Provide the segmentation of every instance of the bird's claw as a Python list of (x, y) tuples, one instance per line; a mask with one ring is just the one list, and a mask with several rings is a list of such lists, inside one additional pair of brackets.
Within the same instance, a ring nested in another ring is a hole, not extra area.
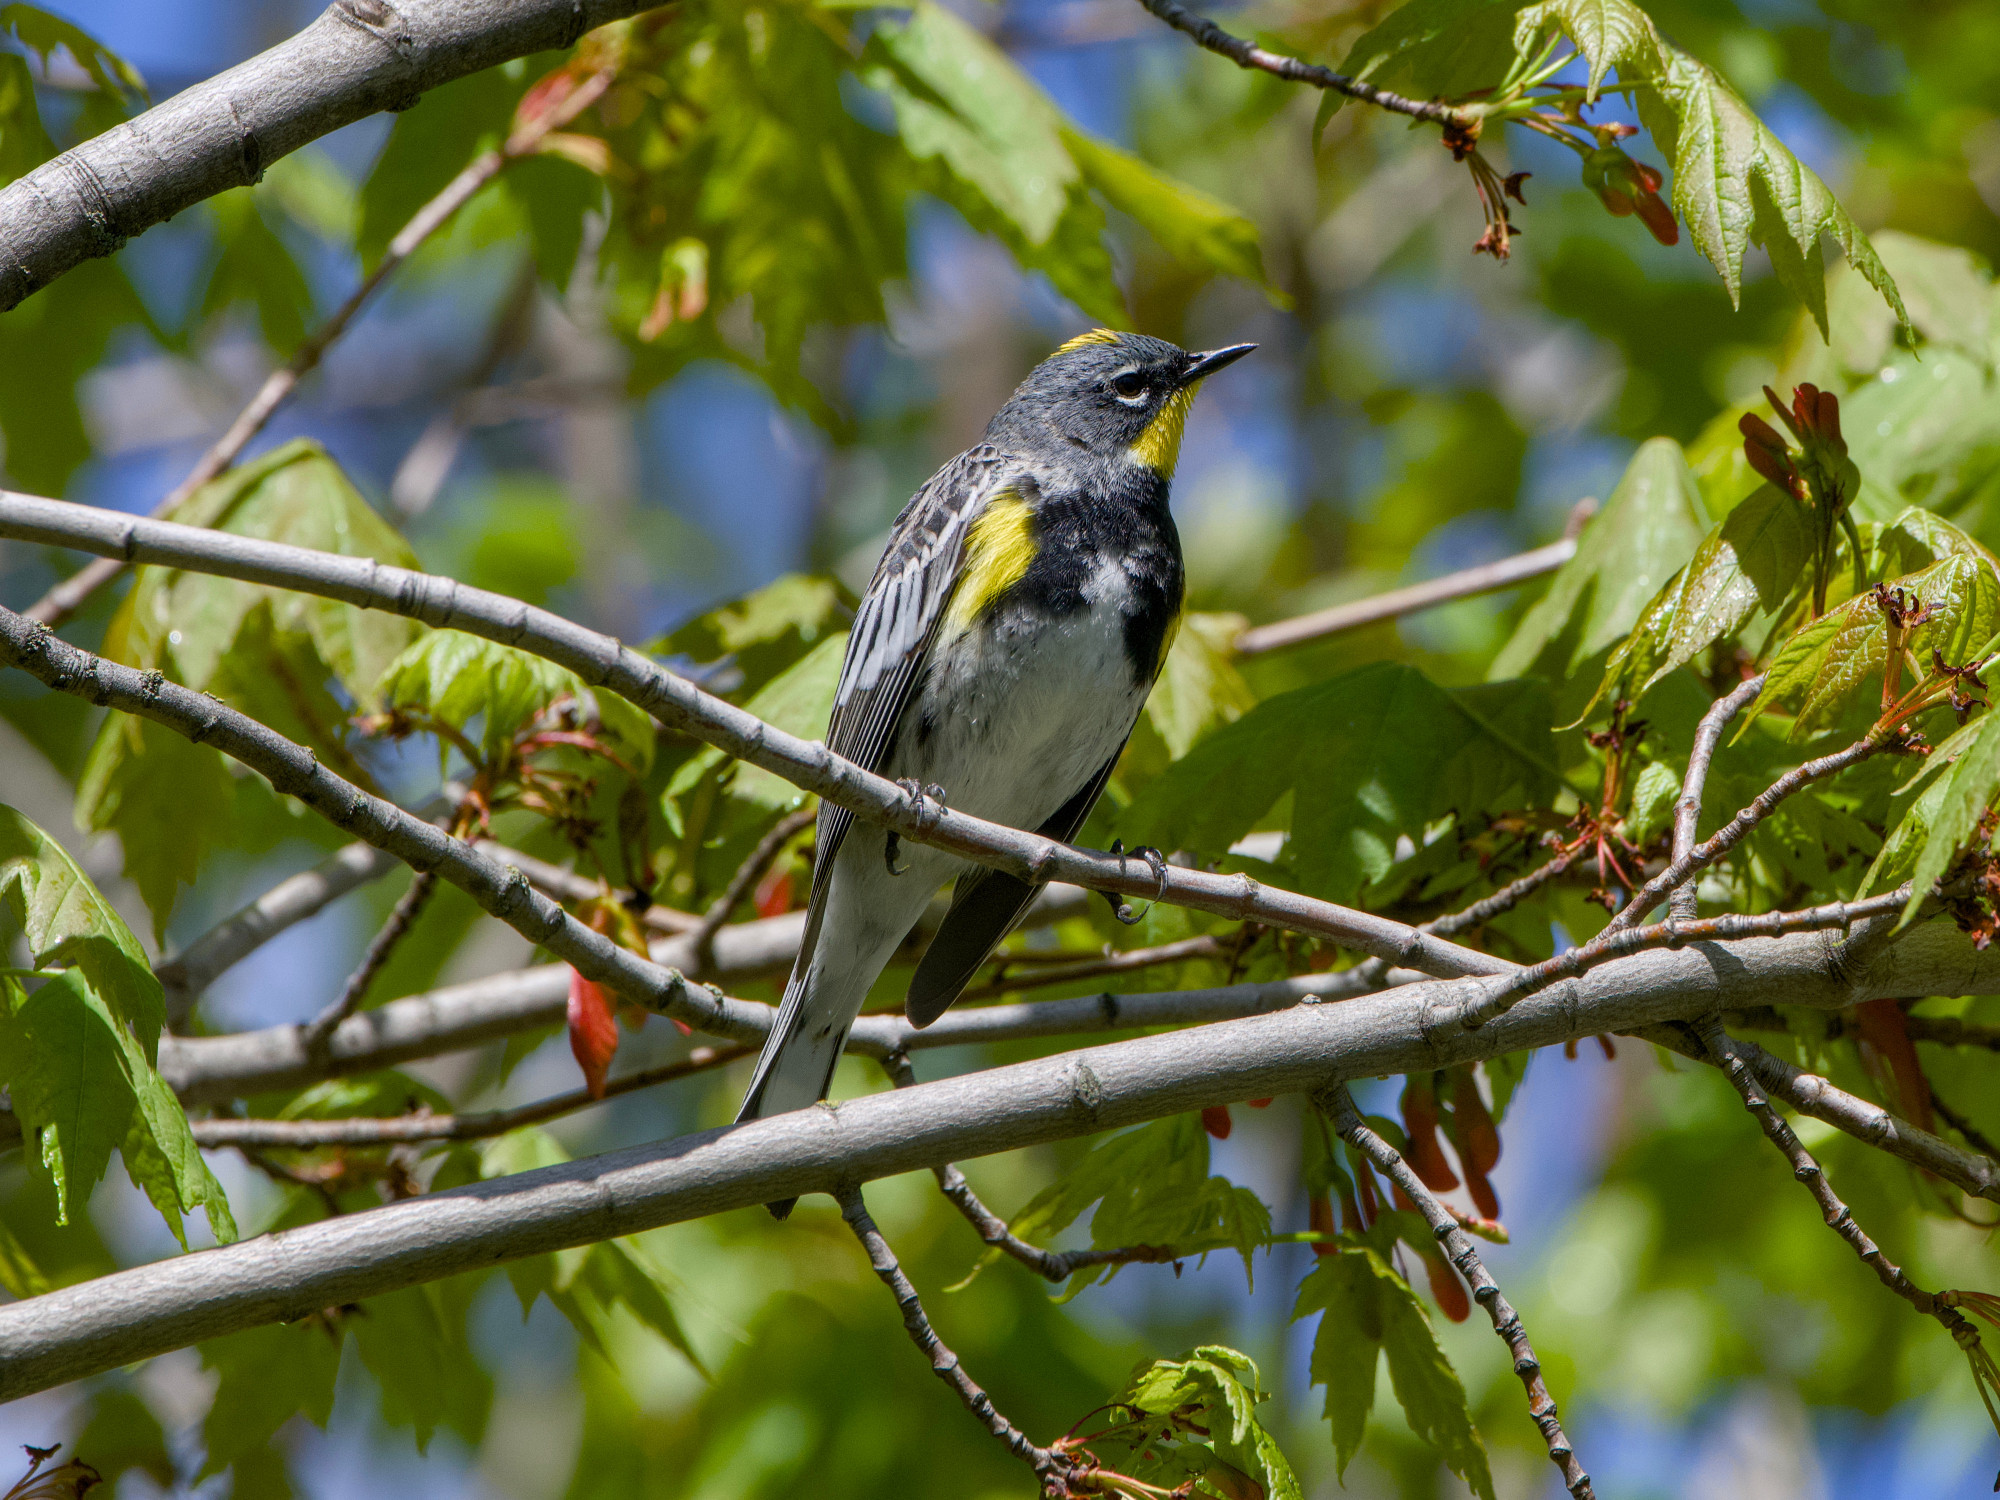
[[(1121, 839), (1114, 839), (1109, 853), (1122, 861), (1128, 855), (1144, 859), (1154, 876), (1159, 888), (1154, 900), (1164, 897), (1166, 891), (1168, 862), (1159, 849), (1145, 845), (1127, 852)], [(1104, 892), (1115, 919), (1125, 926), (1137, 925), (1147, 913), (1133, 911), (1127, 902), (1114, 893)]]
[[(926, 801), (934, 803), (941, 811), (947, 807), (944, 789), (937, 783), (921, 784), (914, 778), (898, 778), (896, 784), (909, 800), (914, 809), (921, 817)], [(885, 844), (885, 864), (891, 876), (899, 876), (907, 871), (908, 865), (898, 863), (900, 836), (892, 830), (887, 833)]]

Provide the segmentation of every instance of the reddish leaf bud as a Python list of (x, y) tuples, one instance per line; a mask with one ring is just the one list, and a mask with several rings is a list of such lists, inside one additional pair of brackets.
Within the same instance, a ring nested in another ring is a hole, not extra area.
[(1232, 1120), (1227, 1106), (1208, 1106), (1201, 1111), (1201, 1120), (1204, 1128), (1209, 1135), (1217, 1139), (1228, 1139), (1232, 1130)]
[(585, 978), (571, 969), (567, 1014), (569, 1037), (573, 1055), (583, 1073), (588, 1091), (593, 1098), (602, 1098), (608, 1069), (617, 1049), (619, 1037), (612, 1005), (602, 986)]

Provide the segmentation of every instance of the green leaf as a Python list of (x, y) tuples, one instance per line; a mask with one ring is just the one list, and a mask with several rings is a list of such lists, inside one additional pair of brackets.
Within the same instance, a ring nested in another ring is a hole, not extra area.
[(0, 52), (0, 186), (22, 177), (56, 154), (56, 149), (41, 120), (35, 96), (34, 81), (24, 58), (12, 52)]
[(273, 1436), (293, 1417), (301, 1414), (323, 1429), (331, 1416), (343, 1337), (338, 1327), (317, 1316), (297, 1323), (268, 1325), (200, 1344), (202, 1363), (218, 1377), (217, 1390), (202, 1427), (205, 1460), (197, 1478), (213, 1475), (270, 1447)]
[(1441, 689), (1408, 665), (1379, 663), (1271, 698), (1211, 734), (1142, 791), (1115, 821), (1125, 842), (1218, 855), (1255, 826), (1290, 792), (1293, 807), (1284, 859), (1306, 888), (1344, 902), (1389, 870), (1399, 837), (1419, 838), (1434, 820), (1450, 811), (1467, 818), (1549, 792), (1558, 779), (1548, 727), (1553, 714), (1541, 683), (1490, 684), (1460, 695)]
[(1674, 805), (1681, 791), (1682, 777), (1672, 766), (1663, 761), (1648, 761), (1633, 786), (1630, 808), (1624, 823), (1624, 835), (1635, 844), (1642, 846), (1671, 825)]
[[(1903, 918), (1907, 921), (1954, 862), (1960, 850), (1970, 842), (2000, 787), (2000, 716), (1989, 710), (1977, 724), (1975, 735), (1949, 767), (1914, 804), (1908, 816), (1922, 832), (1921, 851), (1909, 873), (1914, 888)], [(1867, 887), (1879, 890), (1895, 883), (1893, 875), (1881, 879), (1871, 867)], [(1877, 862), (1890, 861), (1894, 835)]]
[(743, 685), (731, 695), (756, 691), (808, 653), (828, 632), (840, 630), (851, 614), (838, 585), (830, 579), (806, 574), (787, 574), (761, 589), (694, 619), (646, 648), (650, 655), (682, 655), (697, 663), (710, 663), (729, 656), (743, 676)]
[[(1887, 656), (1887, 624), (1873, 594), (1859, 594), (1798, 631), (1784, 643), (1768, 669), (1765, 687), (1744, 719), (1744, 727), (1774, 704), (1796, 705), (1791, 740), (1805, 740), (1829, 725), (1864, 690), (1879, 683)], [(1933, 649), (1954, 665), (1991, 638), (2000, 612), (2000, 579), (1984, 559), (1959, 553), (1892, 584), (1938, 611), (1935, 618), (1913, 630), (1906, 639), (1920, 670), (1928, 672)]]
[(52, 54), (59, 48), (68, 52), (73, 61), (88, 75), (97, 91), (121, 101), (143, 99), (147, 86), (138, 70), (77, 26), (41, 8), (21, 3), (10, 3), (0, 7), (0, 28), (12, 33), (26, 47), (37, 53), (46, 69)]
[[(1140, 1244), (1170, 1247), (1194, 1257), (1219, 1248), (1233, 1248), (1241, 1255), (1248, 1279), (1253, 1250), (1269, 1238), (1270, 1212), (1255, 1194), (1209, 1173), (1208, 1139), (1197, 1114), (1171, 1117), (1109, 1138), (1093, 1147), (1069, 1172), (1031, 1199), (1009, 1226), (1017, 1236), (1045, 1246), (1092, 1207), (1091, 1236), (1096, 1249)], [(1118, 1273), (1118, 1266), (1094, 1266), (1076, 1272), (1068, 1285), (1067, 1296)]]
[(280, 355), (288, 355), (302, 343), (313, 308), (310, 286), (288, 249), (259, 212), (259, 194), (245, 187), (220, 194), (208, 201), (208, 210), (216, 221), (218, 252), (197, 316), (206, 321), (244, 301), (255, 307), (264, 341)]
[(889, 91), (904, 142), (915, 157), (943, 159), (955, 175), (974, 186), (1021, 231), (1030, 245), (1046, 245), (1067, 207), (1067, 189), (1081, 176), (1062, 140), (1060, 116), (1051, 103), (999, 48), (934, 0), (918, 0), (906, 24), (883, 24), (874, 34), (895, 72), (879, 81)]
[(35, 968), (61, 970), (29, 995), (10, 981), (0, 1022), (0, 1072), (24, 1132), (39, 1148), (36, 1157), (55, 1183), (60, 1223), (102, 1176), (114, 1147), (120, 1150), (133, 1181), (145, 1191), (184, 1245), (181, 1217), (201, 1205), (219, 1242), (236, 1237), (226, 1198), (195, 1146), (182, 1108), (153, 1066), (164, 1013), (163, 994), (131, 932), (62, 848), (12, 808), (0, 807), (0, 897), (20, 924)]
[(72, 1451), (114, 1485), (125, 1472), (136, 1469), (145, 1474), (162, 1492), (170, 1492), (176, 1479), (176, 1467), (161, 1423), (135, 1392), (124, 1387), (99, 1387), (90, 1400), (88, 1420), (75, 1440)]
[(562, 697), (574, 698), (585, 721), (599, 723), (603, 735), (636, 770), (649, 765), (654, 739), (652, 721), (645, 712), (609, 690), (592, 688), (572, 672), (538, 656), (454, 630), (429, 631), (386, 668), (376, 689), (387, 708), (428, 717), (461, 731), (478, 722), (482, 755), (496, 761), (537, 716)]
[(1163, 250), (1190, 269), (1231, 275), (1268, 288), (1256, 226), (1236, 209), (1162, 173), (1138, 157), (1065, 124), (1060, 136), (1084, 178), (1110, 205), (1140, 224)]
[(1752, 243), (1766, 248), (1778, 280), (1811, 311), (1824, 338), (1828, 331), (1820, 237), (1831, 236), (1906, 324), (1909, 320), (1894, 280), (1861, 229), (1811, 169), (1798, 160), (1715, 71), (1665, 40), (1646, 13), (1628, 0), (1547, 0), (1521, 10), (1516, 27), (1517, 48), (1524, 57), (1537, 53), (1551, 28), (1559, 29), (1575, 43), (1587, 62), (1592, 94), (1613, 68), (1624, 85), (1636, 85), (1637, 112), (1672, 167), (1673, 206), (1688, 226), (1692, 242), (1719, 272), (1734, 302), (1740, 300), (1743, 257)]
[(1239, 614), (1186, 614), (1145, 707), (1147, 718), (1164, 743), (1171, 758), (1178, 759), (1206, 734), (1234, 721), (1255, 704), (1255, 696), (1234, 664), (1233, 642), (1247, 624)]
[(379, 1386), (382, 1419), (392, 1427), (409, 1428), (421, 1453), (440, 1426), (448, 1426), (470, 1442), (478, 1442), (491, 1400), (492, 1383), (468, 1344), (465, 1317), (469, 1283), (463, 1280), (417, 1286), (366, 1301), (349, 1323), (359, 1355)]
[(1643, 609), (1629, 636), (1609, 656), (1602, 681), (1578, 721), (1606, 697), (1634, 699), (1715, 642), (1736, 632), (1759, 610), (1775, 614), (1803, 583), (1813, 542), (1801, 506), (1768, 484), (1737, 506), (1702, 542), (1691, 561), (1666, 584)]
[[(842, 630), (825, 638), (801, 659), (772, 679), (744, 704), (750, 712), (787, 733), (814, 740), (825, 735), (848, 635)], [(794, 784), (760, 768), (732, 762), (721, 750), (706, 746), (676, 769), (664, 793), (670, 820), (679, 828), (675, 807), (708, 778), (721, 778), (731, 795), (766, 811), (787, 810), (801, 805), (806, 795)]]
[(1606, 504), (1583, 528), (1575, 555), (1557, 571), (1546, 594), (1528, 611), (1489, 669), (1489, 678), (1497, 680), (1535, 672), (1561, 679), (1633, 628), (1644, 604), (1699, 546), (1708, 521), (1699, 488), (1678, 445), (1668, 438), (1656, 438), (1640, 446)]
[[(1303, 1500), (1303, 1490), (1278, 1444), (1258, 1418), (1256, 1406), (1269, 1398), (1253, 1360), (1225, 1346), (1204, 1345), (1175, 1360), (1157, 1360), (1139, 1368), (1112, 1404), (1158, 1417), (1175, 1417), (1209, 1433), (1212, 1446), (1188, 1443), (1182, 1471), (1206, 1478), (1214, 1493), (1237, 1496), (1246, 1492), (1239, 1486), (1225, 1489), (1228, 1479), (1207, 1466), (1216, 1457), (1239, 1475), (1248, 1474), (1261, 1483), (1270, 1500)], [(1163, 1444), (1156, 1436), (1145, 1444), (1150, 1459)], [(1142, 1431), (1159, 1432), (1164, 1427), (1141, 1423)], [(1185, 1435), (1185, 1428), (1173, 1427), (1175, 1436)]]
[(134, 883), (152, 915), (156, 940), (162, 940), (182, 886), (193, 886), (208, 850), (229, 841), (234, 831), (232, 778), (220, 754), (152, 721), (115, 712), (108, 717), (83, 766), (77, 789), (76, 822), (84, 830), (116, 832), (120, 841), (123, 874)]
[(1337, 70), (1381, 87), (1423, 98), (1458, 95), (1498, 83), (1512, 65), (1516, 51), (1514, 19), (1520, 0), (1409, 0), (1356, 40)]
[[(1966, 841), (2000, 780), (2000, 760), (1990, 768), (1969, 769), (1965, 786), (1954, 789), (1952, 775), (1969, 749), (1989, 730), (1990, 712), (1959, 728), (1938, 745), (1894, 795), (1886, 823), (1891, 830), (1861, 883), (1857, 896), (1882, 892), (1914, 878), (1948, 798), (1956, 802), (1961, 795), (1973, 807), (1971, 823), (1964, 822), (1965, 808), (1955, 809), (1953, 836), (1940, 842), (1936, 870), (1948, 868), (1953, 854)], [(2000, 755), (2000, 748), (1989, 746), (1986, 754)], [(1929, 887), (1916, 887), (1919, 901)]]
[(1338, 1466), (1342, 1472), (1360, 1446), (1373, 1402), (1378, 1354), (1387, 1353), (1392, 1386), (1413, 1431), (1437, 1448), (1446, 1465), (1478, 1495), (1490, 1500), (1494, 1493), (1485, 1447), (1472, 1423), (1463, 1385), (1440, 1348), (1425, 1309), (1405, 1281), (1375, 1249), (1348, 1239), (1335, 1254), (1320, 1257), (1300, 1288), (1293, 1319), (1323, 1313), (1315, 1338), (1310, 1367), (1313, 1381), (1326, 1387), (1325, 1412), (1332, 1426)]

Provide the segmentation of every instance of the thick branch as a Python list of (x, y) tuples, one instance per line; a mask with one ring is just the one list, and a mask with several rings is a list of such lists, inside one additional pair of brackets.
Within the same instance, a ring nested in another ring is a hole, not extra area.
[(1170, 866), (1161, 878), (1143, 860), (1086, 851), (909, 798), (900, 787), (814, 744), (786, 734), (607, 637), (543, 610), (450, 580), (379, 563), (0, 491), (0, 535), (292, 589), (475, 634), (543, 656), (647, 710), (669, 727), (760, 767), (909, 839), (1009, 872), (1034, 884), (1057, 880), (1305, 933), (1438, 976), (1507, 973), (1512, 966), (1375, 915), (1260, 885), (1246, 874), (1222, 875)]
[(1510, 1306), (1454, 1214), (1438, 1201), (1395, 1148), (1364, 1123), (1344, 1083), (1335, 1083), (1314, 1100), (1333, 1117), (1338, 1133), (1385, 1175), (1417, 1206), (1449, 1260), (1471, 1287), (1474, 1299), (1487, 1311), (1496, 1334), (1507, 1344), (1516, 1374), (1526, 1390), (1530, 1413), (1543, 1437), (1550, 1458), (1562, 1474), (1565, 1487), (1576, 1500), (1592, 1500), (1594, 1491), (1559, 1421), (1556, 1402), (1548, 1390), (1541, 1367), (1517, 1312)]
[(1626, 1031), (1739, 1006), (1780, 1002), (1834, 1009), (1882, 995), (2000, 991), (2000, 954), (1978, 954), (1957, 932), (1934, 925), (1913, 931), (1865, 963), (1848, 955), (1872, 951), (1872, 930), (1840, 945), (1814, 934), (1634, 957), (1528, 999), (1478, 1032), (1456, 1026), (1449, 985), (1430, 983), (1334, 1005), (1298, 1006), (1279, 1014), (1142, 1038), (970, 1074), (451, 1190), (168, 1260), (0, 1307), (0, 1401), (203, 1339), (509, 1260), (699, 1217), (1249, 1098), (1310, 1091), (1338, 1079), (1425, 1071), (1609, 1031)]
[(846, 1188), (837, 1195), (843, 1217), (868, 1254), (872, 1269), (894, 1296), (911, 1339), (927, 1357), (935, 1374), (1009, 1451), (1033, 1469), (1046, 1495), (1062, 1496), (1068, 1490), (1063, 1478), (1068, 1466), (1057, 1454), (1037, 1446), (996, 1409), (990, 1397), (964, 1370), (956, 1354), (935, 1334), (916, 1290), (903, 1273), (895, 1255), (868, 1212), (858, 1189)]
[(1243, 68), (1264, 71), (1284, 79), (1335, 92), (1390, 111), (1440, 125), (1466, 127), (1474, 120), (1464, 111), (1437, 101), (1414, 101), (1313, 64), (1272, 52), (1222, 30), (1211, 20), (1195, 15), (1173, 0), (1139, 0), (1146, 9), (1205, 48), (1233, 61)]
[(587, 30), (644, 9), (644, 0), (510, 0), (503, 6), (468, 0), (338, 0), (289, 40), (71, 149), (0, 190), (0, 312), (87, 259), (110, 254), (139, 233), (226, 189), (254, 184), (272, 163), (318, 138), (377, 111), (406, 109), (428, 90), (460, 77), (543, 51), (571, 47)]
[[(1681, 796), (1676, 802), (1672, 855), (1674, 863), (1688, 858), (1696, 846), (1708, 769), (1726, 726), (1761, 692), (1765, 677), (1759, 673), (1717, 701), (1699, 722), (1686, 769)], [(1675, 921), (1693, 921), (1700, 913), (1695, 880), (1686, 880), (1672, 888), (1669, 907)]]

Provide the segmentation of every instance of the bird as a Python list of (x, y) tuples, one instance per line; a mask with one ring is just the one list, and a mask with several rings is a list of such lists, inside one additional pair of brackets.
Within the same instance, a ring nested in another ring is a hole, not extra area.
[[(974, 446), (940, 467), (900, 513), (852, 624), (825, 739), (830, 750), (951, 809), (1067, 842), (1080, 830), (1109, 779), (1178, 632), (1184, 594), (1184, 562), (1168, 499), (1187, 416), (1200, 382), (1254, 350), (1253, 343), (1194, 353), (1152, 336), (1099, 328), (1066, 341), (1025, 378)], [(812, 1106), (825, 1098), (850, 1028), (870, 990), (943, 884), (956, 879), (949, 911), (914, 970), (904, 1010), (920, 1029), (940, 1017), (1027, 908), (1040, 887), (932, 848), (903, 846), (896, 835), (829, 804), (819, 814), (813, 876), (801, 947), (739, 1113), (738, 1124)]]

